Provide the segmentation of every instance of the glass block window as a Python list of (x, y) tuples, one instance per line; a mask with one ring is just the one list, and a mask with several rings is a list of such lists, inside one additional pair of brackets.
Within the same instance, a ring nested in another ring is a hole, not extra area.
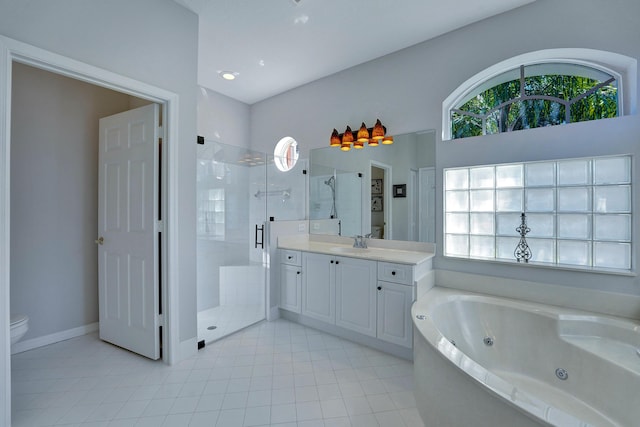
[(197, 218), (197, 232), (198, 238), (208, 238), (222, 240), (225, 238), (225, 188), (208, 188), (198, 191)]
[(522, 211), (526, 214), (527, 224), (531, 231), (525, 236), (533, 255), (530, 262), (558, 265), (566, 265), (605, 270), (632, 270), (632, 180), (630, 155), (615, 156), (444, 169), (444, 255), (455, 257), (515, 261), (514, 251), (520, 238), (516, 229), (520, 224)]

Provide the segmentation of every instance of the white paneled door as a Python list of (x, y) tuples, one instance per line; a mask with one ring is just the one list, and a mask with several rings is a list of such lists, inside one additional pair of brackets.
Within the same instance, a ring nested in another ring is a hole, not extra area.
[(160, 358), (159, 303), (158, 201), (159, 195), (158, 173), (159, 169), (159, 106), (154, 104), (100, 119), (99, 154), (98, 226), (99, 315), (99, 325), (101, 339), (155, 360)]

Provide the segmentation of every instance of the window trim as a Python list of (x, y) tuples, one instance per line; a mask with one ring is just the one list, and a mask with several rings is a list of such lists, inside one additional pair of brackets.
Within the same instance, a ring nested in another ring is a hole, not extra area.
[(501, 74), (519, 67), (550, 63), (566, 63), (590, 67), (612, 75), (618, 81), (618, 108), (619, 116), (635, 114), (637, 107), (637, 60), (627, 56), (611, 52), (589, 49), (564, 48), (560, 49), (549, 49), (532, 52), (510, 58), (485, 69), (468, 79), (457, 88), (442, 102), (442, 141), (452, 140), (451, 127), (451, 112), (468, 94), (487, 81)]

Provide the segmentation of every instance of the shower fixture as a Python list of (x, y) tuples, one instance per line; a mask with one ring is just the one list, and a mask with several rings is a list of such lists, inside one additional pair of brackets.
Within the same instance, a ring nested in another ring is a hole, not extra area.
[(329, 179), (324, 181), (325, 184), (331, 187), (332, 190), (334, 190), (335, 180), (334, 176), (331, 176)]
[(254, 195), (255, 198), (261, 199), (262, 197), (269, 196), (279, 196), (282, 200), (283, 204), (284, 203), (291, 197), (291, 188), (286, 188), (288, 189), (276, 190), (270, 190), (266, 191), (258, 190)]
[(336, 182), (335, 177), (336, 176), (331, 176), (330, 178), (324, 181), (325, 185), (329, 186), (332, 192), (332, 206), (330, 214), (330, 218), (336, 218), (338, 217), (337, 213), (336, 204), (335, 183)]

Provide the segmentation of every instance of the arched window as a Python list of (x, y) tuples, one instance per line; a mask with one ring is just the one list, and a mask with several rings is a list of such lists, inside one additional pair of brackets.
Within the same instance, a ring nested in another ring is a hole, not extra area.
[[(635, 74), (636, 65), (632, 59), (617, 54), (581, 49), (556, 49), (536, 52), (507, 60), (473, 77), (458, 88), (443, 104), (443, 139), (454, 139), (599, 119), (616, 117), (622, 114), (624, 108), (622, 92), (624, 80), (631, 80), (626, 75)], [(610, 68), (601, 64), (611, 61)]]

